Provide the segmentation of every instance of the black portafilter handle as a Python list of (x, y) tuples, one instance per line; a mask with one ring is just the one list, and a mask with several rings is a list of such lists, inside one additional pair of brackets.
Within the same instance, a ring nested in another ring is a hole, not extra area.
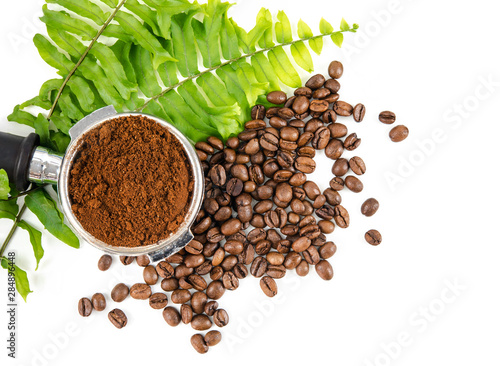
[(18, 136), (3, 132), (0, 132), (0, 169), (4, 169), (7, 173), (10, 182), (15, 184), (16, 188), (20, 191), (24, 191), (27, 190), (31, 183), (28, 179), (29, 168), (34, 152), (40, 141), (39, 135), (32, 133), (25, 137)]

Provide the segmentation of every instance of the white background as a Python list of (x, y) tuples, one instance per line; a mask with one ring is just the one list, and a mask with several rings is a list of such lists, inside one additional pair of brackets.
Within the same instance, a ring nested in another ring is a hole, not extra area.
[[(222, 330), (223, 342), (205, 355), (197, 355), (188, 341), (194, 331), (187, 325), (170, 328), (162, 319), (161, 312), (150, 309), (148, 303), (129, 299), (118, 305), (129, 315), (129, 325), (118, 331), (109, 322), (105, 311), (84, 319), (77, 315), (77, 299), (98, 292), (107, 293), (120, 280), (130, 284), (143, 281), (138, 266), (123, 267), (116, 260), (110, 271), (101, 274), (96, 267), (100, 253), (85, 243), (80, 250), (70, 249), (44, 232), (45, 255), (36, 274), (27, 234), (19, 229), (9, 248), (16, 251), (19, 265), (28, 269), (33, 292), (25, 305), (19, 297), (17, 360), (7, 360), (6, 273), (0, 274), (0, 365), (85, 365), (91, 362), (120, 364), (195, 362), (248, 365), (277, 363), (296, 365), (321, 361), (333, 365), (499, 365), (500, 359), (498, 352), (500, 319), (498, 213), (498, 177), (500, 80), (497, 19), (500, 7), (489, 0), (394, 1), (383, 0), (319, 1), (237, 1), (230, 14), (248, 30), (261, 6), (268, 6), (274, 14), (285, 8), (293, 25), (302, 17), (315, 31), (322, 15), (336, 26), (342, 17), (361, 25), (358, 35), (347, 34), (343, 50), (336, 49), (328, 39), (322, 56), (315, 58), (316, 71), (324, 73), (331, 59), (340, 59), (345, 65), (341, 94), (343, 101), (366, 104), (367, 116), (361, 125), (346, 119), (348, 127), (364, 140), (357, 153), (365, 159), (369, 170), (362, 179), (366, 188), (361, 194), (344, 193), (344, 201), (351, 214), (352, 226), (346, 230), (337, 229), (331, 236), (340, 249), (331, 260), (336, 274), (331, 282), (323, 282), (312, 269), (308, 278), (299, 278), (292, 272), (278, 282), (280, 297), (271, 301), (263, 295), (255, 278), (243, 280), (238, 291), (227, 293), (218, 303), (229, 312), (230, 324)], [(37, 94), (42, 82), (57, 75), (38, 55), (31, 41), (33, 34), (44, 30), (37, 18), (41, 12), (42, 1), (10, 1), (3, 4), (0, 14), (0, 129), (26, 135), (31, 129), (5, 121), (14, 106)], [(388, 109), (397, 112), (398, 122), (407, 125), (412, 133), (406, 141), (395, 145), (388, 140), (389, 127), (377, 121), (378, 112)], [(365, 218), (359, 212), (360, 202), (373, 195), (382, 205), (375, 217)], [(380, 247), (371, 247), (362, 239), (365, 230), (377, 227), (384, 236)], [(331, 177), (329, 162), (322, 163), (313, 178), (325, 188)], [(0, 239), (5, 238), (11, 222), (4, 220), (0, 223)], [(386, 179), (390, 175), (399, 179), (393, 186)], [(27, 216), (31, 223), (39, 225), (32, 215)], [(108, 296), (108, 311), (114, 307)]]

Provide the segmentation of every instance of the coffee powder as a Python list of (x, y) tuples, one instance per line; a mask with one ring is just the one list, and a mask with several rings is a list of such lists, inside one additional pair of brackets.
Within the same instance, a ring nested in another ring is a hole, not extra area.
[(141, 116), (126, 116), (111, 120), (85, 134), (77, 156), (71, 168), (69, 182), (69, 193), (72, 204), (72, 210), (84, 229), (98, 239), (110, 245), (124, 247), (134, 247), (152, 244), (166, 238), (182, 224), (190, 204), (193, 188), (193, 172), (185, 151), (179, 140), (165, 128), (151, 119)]

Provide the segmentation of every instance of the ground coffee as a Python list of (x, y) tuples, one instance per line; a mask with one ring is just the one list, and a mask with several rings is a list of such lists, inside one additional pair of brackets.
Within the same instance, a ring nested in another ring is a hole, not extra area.
[(111, 120), (86, 134), (70, 172), (69, 191), (73, 212), (85, 230), (101, 241), (114, 246), (134, 247), (152, 244), (167, 237), (181, 225), (189, 206), (193, 189), (193, 176), (191, 167), (182, 144), (164, 127), (152, 120), (142, 116), (126, 116)]

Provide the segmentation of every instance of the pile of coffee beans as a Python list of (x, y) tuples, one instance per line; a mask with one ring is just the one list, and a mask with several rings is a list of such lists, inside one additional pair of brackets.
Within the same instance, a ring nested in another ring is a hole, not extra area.
[[(260, 287), (265, 295), (272, 297), (278, 293), (278, 281), (293, 269), (299, 277), (307, 275), (312, 265), (319, 277), (325, 280), (332, 280), (334, 270), (328, 260), (335, 254), (337, 246), (325, 236), (337, 228), (348, 228), (351, 216), (343, 205), (341, 193), (346, 189), (355, 193), (362, 193), (364, 186), (360, 178), (367, 170), (362, 157), (343, 158), (344, 151), (355, 151), (363, 141), (339, 119), (352, 116), (355, 122), (362, 122), (365, 116), (365, 106), (361, 104), (352, 105), (339, 99), (340, 84), (338, 80), (343, 75), (343, 65), (335, 60), (329, 67), (327, 80), (322, 74), (314, 75), (289, 98), (283, 91), (273, 91), (266, 96), (272, 106), (256, 105), (251, 110), (252, 119), (246, 123), (244, 131), (224, 142), (214, 136), (195, 145), (205, 176), (205, 199), (192, 228), (195, 238), (182, 250), (155, 264), (151, 264), (147, 256), (136, 257), (137, 264), (143, 267), (143, 282), (128, 286), (122, 283), (116, 285), (111, 292), (113, 302), (121, 302), (129, 296), (135, 299), (148, 300), (152, 309), (161, 309), (164, 320), (169, 325), (190, 324), (195, 331), (207, 331), (214, 325), (222, 328), (229, 323), (228, 313), (219, 307), (218, 301), (226, 291), (237, 290), (240, 281), (250, 275), (260, 279)], [(315, 155), (321, 149), (332, 162), (332, 176), (328, 188), (322, 191), (315, 182), (308, 180), (307, 175), (316, 170)], [(203, 353), (221, 341), (221, 332), (210, 331), (204, 335), (197, 332), (190, 340), (196, 351)], [(96, 294), (92, 299), (81, 299), (78, 306), (81, 315), (89, 316), (93, 309), (105, 309), (105, 300)], [(127, 324), (127, 316), (119, 309), (113, 309), (107, 317), (119, 329)], [(361, 213), (366, 216), (374, 216), (380, 205), (375, 198), (369, 198), (362, 204)], [(408, 133), (404, 126), (396, 126), (390, 133), (392, 141), (402, 141)], [(365, 235), (366, 241), (374, 246), (380, 244), (382, 235), (376, 230), (369, 230)], [(98, 262), (99, 270), (107, 270), (113, 259), (105, 254)], [(391, 112), (381, 112), (379, 119), (384, 123), (394, 123), (395, 115)], [(122, 263), (127, 266), (134, 261), (134, 257), (119, 257)], [(159, 282), (163, 292), (153, 292), (153, 287)]]

